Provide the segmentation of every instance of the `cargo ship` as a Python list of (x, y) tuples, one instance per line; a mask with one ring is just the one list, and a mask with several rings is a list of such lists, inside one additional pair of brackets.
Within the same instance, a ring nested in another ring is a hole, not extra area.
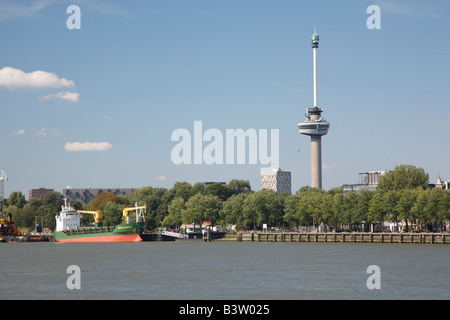
[[(114, 227), (106, 226), (102, 226), (101, 221), (102, 216), (100, 211), (77, 211), (67, 204), (67, 199), (65, 199), (65, 203), (62, 207), (60, 214), (56, 216), (56, 229), (54, 233), (55, 240), (59, 242), (140, 242), (144, 240), (140, 237), (145, 229), (145, 222), (144, 215), (146, 207), (144, 206), (138, 207), (126, 208), (123, 211), (123, 215), (126, 219), (126, 223), (120, 224)], [(95, 215), (95, 227), (81, 228), (80, 220), (83, 212)], [(136, 210), (136, 222), (131, 222), (130, 212)]]

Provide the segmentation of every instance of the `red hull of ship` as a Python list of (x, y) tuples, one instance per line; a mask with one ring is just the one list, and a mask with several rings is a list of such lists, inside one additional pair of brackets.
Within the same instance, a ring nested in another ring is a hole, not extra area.
[(88, 237), (80, 237), (64, 239), (59, 239), (56, 241), (61, 242), (139, 242), (143, 241), (141, 237), (139, 235), (133, 234), (129, 234), (131, 235), (116, 235)]

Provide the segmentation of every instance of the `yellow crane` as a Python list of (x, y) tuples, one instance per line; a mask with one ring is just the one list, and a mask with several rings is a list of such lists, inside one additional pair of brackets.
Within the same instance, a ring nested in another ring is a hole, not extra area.
[(94, 215), (95, 225), (96, 227), (100, 227), (102, 225), (101, 221), (102, 217), (102, 212), (100, 211), (86, 211), (78, 210), (77, 213), (85, 213)]
[(18, 228), (14, 225), (11, 214), (9, 214), (5, 217), (0, 217), (0, 237), (5, 236), (16, 236), (20, 234), (20, 232)]
[[(146, 212), (146, 206), (137, 206), (137, 202), (135, 206), (136, 207), (124, 208), (123, 211), (123, 217), (126, 218), (126, 222), (127, 224), (131, 223), (131, 216), (130, 212), (133, 211), (137, 212), (136, 213), (136, 223), (139, 222), (145, 221), (145, 217), (144, 215)], [(138, 211), (139, 208), (139, 213)]]

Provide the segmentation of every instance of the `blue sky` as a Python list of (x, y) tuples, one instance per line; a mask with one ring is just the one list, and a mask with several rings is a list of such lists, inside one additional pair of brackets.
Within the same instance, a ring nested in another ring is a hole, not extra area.
[[(31, 79), (41, 84), (21, 82), (12, 87), (0, 78), (0, 168), (6, 171), (10, 180), (5, 184), (5, 198), (14, 190), (28, 194), (28, 189), (43, 187), (59, 191), (69, 185), (75, 187), (172, 187), (175, 181), (229, 181), (236, 178), (249, 180), (253, 190), (260, 190), (260, 165), (174, 165), (171, 160), (171, 150), (178, 143), (171, 141), (171, 132), (183, 127), (193, 133), (194, 121), (202, 121), (203, 129), (216, 128), (225, 133), (226, 129), (280, 129), (280, 168), (292, 172), (292, 192), (310, 183), (310, 139), (298, 132), (297, 123), (304, 120), (305, 107), (313, 104), (311, 35), (315, 25), (320, 36), (318, 55), (318, 102), (331, 126), (328, 135), (322, 138), (324, 189), (358, 182), (360, 172), (391, 169), (400, 164), (411, 164), (424, 168), (434, 183), (437, 173), (445, 180), (450, 180), (450, 145), (448, 137), (450, 113), (450, 25), (450, 3), (446, 1), (351, 1), (247, 0), (75, 1), (18, 1), (2, 0), (0, 4), (0, 70), (9, 70), (26, 78), (36, 71), (42, 71), (41, 77)], [(79, 5), (81, 12), (81, 29), (69, 30), (66, 25), (68, 5)], [(379, 5), (381, 12), (381, 29), (369, 30), (366, 25), (368, 5)], [(85, 142), (101, 143), (102, 151), (66, 151), (66, 143)]]

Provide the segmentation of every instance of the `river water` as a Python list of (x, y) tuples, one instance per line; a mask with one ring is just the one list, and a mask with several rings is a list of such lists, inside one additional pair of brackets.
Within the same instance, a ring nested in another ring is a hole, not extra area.
[[(0, 299), (111, 299), (216, 300), (223, 299), (250, 300), (360, 299), (450, 299), (450, 246), (434, 244), (366, 244), (344, 243), (285, 243), (176, 241), (172, 242), (116, 243), (0, 243)], [(366, 273), (369, 265), (378, 265), (380, 289), (369, 289), (366, 282), (373, 273)], [(68, 289), (67, 280), (75, 275), (66, 272), (70, 265), (78, 265), (80, 289)]]

